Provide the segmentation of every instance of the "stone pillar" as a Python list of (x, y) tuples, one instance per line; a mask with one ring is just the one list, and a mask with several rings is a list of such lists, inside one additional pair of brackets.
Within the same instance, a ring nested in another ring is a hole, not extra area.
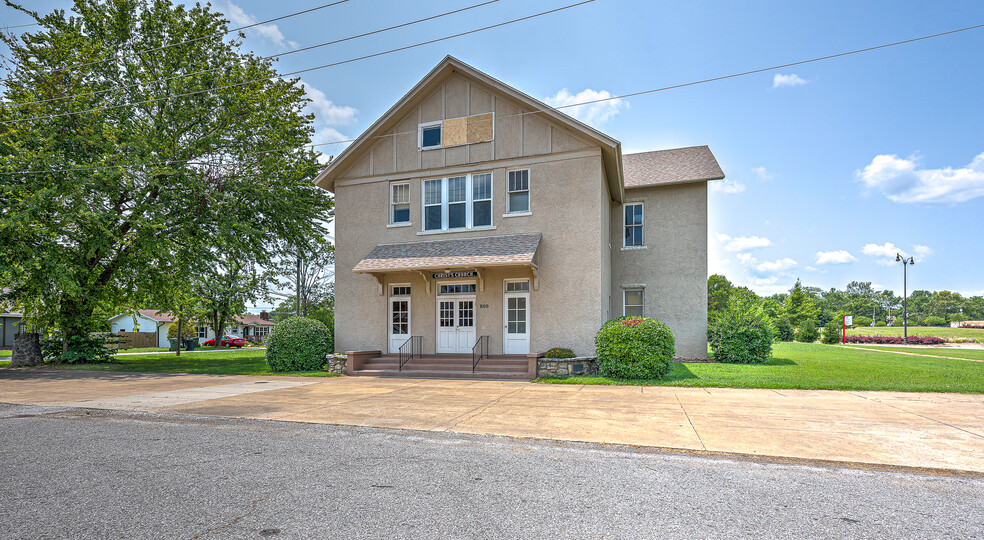
[(43, 362), (40, 343), (40, 334), (23, 332), (15, 335), (13, 345), (11, 363), (11, 367), (32, 366), (41, 365)]

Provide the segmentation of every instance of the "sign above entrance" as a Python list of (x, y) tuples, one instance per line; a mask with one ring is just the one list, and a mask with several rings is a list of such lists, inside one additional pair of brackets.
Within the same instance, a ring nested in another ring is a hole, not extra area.
[(457, 271), (455, 272), (438, 272), (432, 273), (432, 279), (444, 279), (467, 278), (477, 277), (477, 271)]

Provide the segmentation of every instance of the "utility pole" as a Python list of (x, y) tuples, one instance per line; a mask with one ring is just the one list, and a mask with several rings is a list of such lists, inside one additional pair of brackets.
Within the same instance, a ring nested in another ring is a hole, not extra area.
[(904, 343), (908, 345), (907, 334), (907, 326), (908, 322), (907, 317), (907, 265), (914, 265), (914, 258), (910, 256), (911, 257), (906, 258), (897, 253), (896, 262), (903, 262), (904, 277), (903, 300), (903, 311), (904, 333)]
[(183, 337), (182, 330), (182, 318), (180, 314), (182, 311), (182, 306), (179, 305), (179, 313), (177, 325), (177, 341), (176, 356), (180, 356), (181, 346), (182, 341)]

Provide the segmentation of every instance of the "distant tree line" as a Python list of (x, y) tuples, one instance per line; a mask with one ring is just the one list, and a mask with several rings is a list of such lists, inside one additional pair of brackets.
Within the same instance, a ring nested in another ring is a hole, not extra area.
[[(822, 326), (847, 314), (854, 316), (855, 325), (902, 326), (903, 305), (902, 298), (890, 290), (876, 290), (870, 282), (851, 281), (843, 290), (835, 288), (824, 290), (818, 287), (805, 286), (798, 279), (789, 292), (762, 297), (745, 287), (733, 285), (724, 275), (716, 274), (708, 277), (708, 319), (711, 320), (726, 307), (732, 296), (744, 296), (759, 304), (777, 329), (788, 325), (794, 329)], [(984, 320), (984, 296), (964, 297), (958, 293), (945, 290), (939, 291), (917, 290), (909, 294), (907, 305), (909, 326), (923, 325), (932, 326), (944, 325), (954, 321)]]

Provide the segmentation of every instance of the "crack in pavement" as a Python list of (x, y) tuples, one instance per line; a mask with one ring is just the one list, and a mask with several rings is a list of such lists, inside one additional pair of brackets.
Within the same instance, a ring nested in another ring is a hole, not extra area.
[(701, 445), (702, 449), (706, 451), (707, 449), (702, 440), (700, 436), (692, 422), (689, 416), (678, 395), (674, 394), (674, 396), (685, 415), (694, 433)]

